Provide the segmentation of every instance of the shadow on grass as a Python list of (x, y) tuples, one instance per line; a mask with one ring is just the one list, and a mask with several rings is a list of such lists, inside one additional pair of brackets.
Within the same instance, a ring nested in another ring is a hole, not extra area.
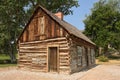
[(5, 60), (0, 60), (0, 68), (9, 67), (16, 66), (17, 64), (17, 62), (15, 62), (11, 63), (11, 60), (7, 59)]
[(11, 63), (11, 60), (7, 59), (5, 60), (0, 60), (0, 64), (17, 64), (17, 61)]
[(111, 60), (120, 60), (120, 55), (110, 55), (108, 58)]

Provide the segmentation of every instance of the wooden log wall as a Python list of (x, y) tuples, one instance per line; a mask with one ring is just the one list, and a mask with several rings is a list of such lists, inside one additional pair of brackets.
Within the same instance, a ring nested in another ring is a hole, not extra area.
[(58, 38), (45, 40), (41, 41), (36, 41), (28, 42), (20, 43), (19, 48), (19, 57), (18, 61), (19, 59), (18, 63), (20, 68), (22, 68), (39, 71), (46, 72), (48, 71), (48, 64), (47, 60), (48, 56), (47, 54), (48, 50), (47, 52), (47, 47), (51, 45), (59, 45), (59, 70), (58, 72), (63, 73), (69, 73), (70, 71), (70, 61), (69, 48), (68, 43), (65, 37), (61, 37), (63, 38)]
[(77, 63), (78, 65), (77, 61), (77, 57), (78, 55), (77, 54), (77, 50), (75, 44), (71, 44), (70, 49), (70, 54), (71, 57), (70, 60), (71, 58), (70, 62), (71, 72), (72, 73), (77, 71)]
[[(70, 67), (71, 71), (70, 69), (71, 73), (73, 73), (79, 71), (86, 68), (87, 67), (93, 66), (95, 63), (95, 59), (94, 58), (95, 54), (93, 57), (92, 53), (93, 55), (94, 53), (93, 52), (91, 53), (91, 49), (93, 49), (94, 51), (95, 47), (94, 46), (82, 40), (77, 38), (78, 37), (71, 36), (71, 42), (69, 46), (70, 46), (70, 65), (71, 69)], [(81, 64), (83, 65), (79, 66), (78, 63), (78, 56), (79, 58), (77, 51), (77, 46), (83, 47), (82, 48), (82, 57), (81, 61), (82, 59)], [(88, 56), (88, 65), (90, 66), (87, 66), (87, 64), (86, 60), (87, 62), (86, 55)], [(85, 47), (87, 50), (87, 55), (85, 49)], [(91, 62), (92, 60), (92, 64)]]

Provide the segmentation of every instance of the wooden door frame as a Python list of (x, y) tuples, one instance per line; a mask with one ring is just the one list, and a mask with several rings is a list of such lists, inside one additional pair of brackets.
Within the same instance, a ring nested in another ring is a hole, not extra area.
[(59, 73), (59, 45), (51, 45), (53, 44), (47, 46), (47, 72), (49, 72), (49, 57), (50, 53), (49, 52), (49, 48), (54, 47), (58, 48), (57, 49), (57, 71), (55, 71)]

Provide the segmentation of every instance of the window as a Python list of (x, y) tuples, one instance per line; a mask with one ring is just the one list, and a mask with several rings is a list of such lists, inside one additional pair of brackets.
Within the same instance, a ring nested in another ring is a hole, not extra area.
[(95, 57), (95, 53), (94, 49), (91, 49), (91, 63), (94, 63)]
[(77, 50), (78, 56), (82, 56), (82, 47), (81, 46), (77, 46)]
[(44, 34), (45, 28), (45, 24), (44, 26), (45, 21), (44, 16), (43, 16), (39, 18), (39, 22), (40, 30), (40, 34)]
[(82, 64), (82, 47), (81, 46), (77, 46), (78, 59), (78, 65), (81, 66)]

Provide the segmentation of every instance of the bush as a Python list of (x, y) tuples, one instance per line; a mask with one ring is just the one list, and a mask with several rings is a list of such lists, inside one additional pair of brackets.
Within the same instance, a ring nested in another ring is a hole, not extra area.
[(108, 62), (109, 60), (107, 57), (103, 56), (99, 56), (98, 59), (100, 62)]

